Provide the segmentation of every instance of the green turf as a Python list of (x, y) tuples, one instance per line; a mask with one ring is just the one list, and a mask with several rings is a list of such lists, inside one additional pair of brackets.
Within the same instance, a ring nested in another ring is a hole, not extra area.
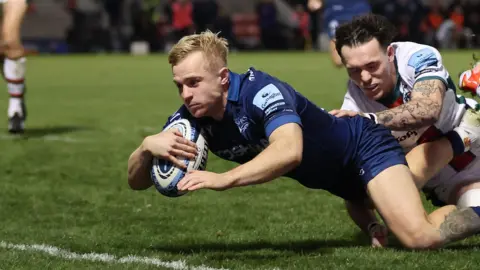
[[(322, 191), (309, 190), (289, 179), (280, 179), (261, 186), (240, 188), (223, 192), (201, 191), (174, 199), (163, 197), (153, 189), (142, 192), (129, 191), (126, 180), (127, 158), (144, 136), (160, 130), (166, 119), (180, 104), (165, 56), (132, 57), (128, 56), (88, 56), (46, 57), (28, 58), (28, 132), (24, 138), (14, 139), (6, 135), (5, 128), (0, 129), (0, 216), (1, 220), (0, 241), (15, 244), (47, 244), (78, 253), (107, 253), (117, 256), (135, 255), (153, 257), (166, 261), (183, 260), (190, 266), (204, 265), (217, 268), (247, 269), (471, 269), (479, 260), (479, 238), (461, 242), (442, 251), (428, 252), (411, 252), (397, 249), (373, 250), (348, 218), (340, 200)], [(333, 68), (326, 54), (304, 53), (232, 54), (229, 65), (234, 71), (243, 72), (251, 65), (284, 79), (323, 108), (332, 109), (340, 106), (345, 89), (346, 71)], [(32, 251), (22, 251), (2, 248), (0, 252), (0, 269), (155, 269), (141, 264), (112, 264), (63, 259)], [(471, 52), (446, 52), (443, 59), (456, 81), (458, 73), (470, 63)], [(234, 165), (220, 160), (211, 155), (207, 168), (220, 173)], [(0, 112), (6, 112), (6, 93), (0, 105)], [(434, 209), (426, 202), (427, 209)]]

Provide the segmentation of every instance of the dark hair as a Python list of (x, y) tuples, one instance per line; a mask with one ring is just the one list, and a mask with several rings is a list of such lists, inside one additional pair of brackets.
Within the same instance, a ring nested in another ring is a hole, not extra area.
[(342, 24), (336, 29), (335, 40), (335, 46), (337, 51), (341, 56), (341, 49), (343, 46), (347, 46), (351, 47), (361, 45), (376, 38), (380, 45), (386, 49), (396, 36), (396, 30), (395, 28), (386, 17), (379, 15), (370, 13), (362, 16), (354, 17), (352, 21)]

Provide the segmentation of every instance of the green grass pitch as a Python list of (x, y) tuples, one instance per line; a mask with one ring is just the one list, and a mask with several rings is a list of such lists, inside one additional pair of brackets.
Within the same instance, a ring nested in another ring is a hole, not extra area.
[[(396, 247), (383, 250), (370, 249), (367, 240), (348, 218), (341, 201), (325, 192), (306, 189), (292, 180), (282, 178), (264, 185), (234, 189), (224, 192), (200, 191), (175, 199), (163, 197), (153, 189), (141, 192), (130, 191), (126, 180), (127, 158), (145, 136), (159, 131), (167, 118), (181, 103), (172, 81), (170, 69), (164, 55), (138, 57), (118, 56), (41, 56), (28, 58), (28, 131), (24, 138), (13, 138), (6, 134), (7, 90), (0, 104), (0, 112), (4, 112), (5, 123), (0, 132), (0, 242), (14, 244), (47, 244), (77, 253), (106, 253), (117, 256), (133, 255), (156, 258), (165, 262), (183, 260), (190, 267), (203, 266), (231, 269), (474, 269), (480, 260), (479, 237), (457, 243), (443, 250), (427, 252), (410, 252)], [(333, 68), (326, 53), (239, 53), (231, 55), (229, 66), (235, 72), (245, 72), (250, 65), (268, 72), (288, 82), (321, 107), (332, 109), (340, 106), (345, 89), (346, 72)], [(83, 260), (70, 260), (40, 252), (0, 247), (0, 269), (165, 269), (161, 267), (136, 263), (121, 264)], [(469, 66), (472, 52), (444, 52), (444, 61), (456, 83), (458, 73)], [(222, 172), (234, 166), (211, 155), (207, 166), (210, 171)], [(433, 210), (429, 203), (425, 202), (427, 209)]]

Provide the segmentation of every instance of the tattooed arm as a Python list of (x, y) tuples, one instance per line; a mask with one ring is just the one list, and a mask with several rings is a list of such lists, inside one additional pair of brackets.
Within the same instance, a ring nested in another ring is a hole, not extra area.
[(432, 79), (428, 80), (423, 80), (415, 83), (411, 93), (411, 101), (400, 106), (387, 110), (376, 113), (377, 122), (393, 130), (407, 130), (420, 128), (434, 124), (439, 118), (442, 108), (444, 95), (446, 90), (446, 86), (444, 82), (438, 79)]

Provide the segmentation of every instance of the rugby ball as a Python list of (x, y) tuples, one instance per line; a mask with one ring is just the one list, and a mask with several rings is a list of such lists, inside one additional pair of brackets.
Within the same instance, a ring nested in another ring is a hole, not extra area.
[(176, 128), (183, 136), (196, 144), (198, 153), (194, 160), (190, 160), (182, 158), (180, 160), (187, 166), (186, 170), (179, 168), (169, 161), (153, 157), (151, 173), (151, 178), (158, 192), (169, 197), (178, 197), (185, 194), (187, 192), (180, 192), (177, 188), (177, 184), (185, 175), (187, 171), (194, 170), (203, 170), (206, 168), (206, 164), (208, 157), (208, 145), (200, 129), (195, 123), (185, 119), (181, 119), (173, 122), (163, 129), (166, 130)]

